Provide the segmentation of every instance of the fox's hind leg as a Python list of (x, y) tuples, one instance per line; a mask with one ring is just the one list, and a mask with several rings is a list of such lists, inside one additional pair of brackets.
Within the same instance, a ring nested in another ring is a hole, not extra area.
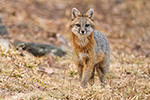
[(96, 68), (100, 82), (103, 83), (104, 83), (105, 73), (103, 71), (102, 67), (96, 67)]
[(92, 74), (89, 80), (88, 79), (88, 83), (92, 86), (94, 83), (94, 78), (95, 70), (95, 66), (92, 73)]
[(96, 70), (98, 74), (99, 79), (101, 83), (104, 83), (105, 76), (107, 72), (107, 68), (106, 70), (107, 66), (107, 64), (103, 62), (100, 62), (96, 64)]

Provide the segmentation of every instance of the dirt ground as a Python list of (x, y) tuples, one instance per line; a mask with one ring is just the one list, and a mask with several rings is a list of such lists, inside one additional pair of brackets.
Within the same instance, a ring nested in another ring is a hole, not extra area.
[[(150, 12), (150, 0), (0, 0), (0, 17), (3, 23), (7, 28), (9, 32), (9, 37), (5, 37), (8, 41), (12, 42), (16, 40), (56, 45), (57, 46), (65, 50), (68, 54), (61, 58), (54, 56), (48, 55), (41, 57), (35, 57), (31, 54), (26, 51), (18, 51), (13, 48), (13, 46), (6, 52), (0, 50), (0, 100), (29, 100), (51, 100), (55, 99), (74, 100), (80, 99), (107, 100), (150, 100)], [(88, 85), (85, 89), (81, 88), (76, 66), (74, 65), (70, 35), (69, 24), (71, 20), (71, 16), (70, 12), (73, 7), (77, 7), (80, 11), (85, 12), (90, 8), (94, 8), (94, 21), (96, 25), (96, 29), (104, 33), (107, 37), (110, 44), (111, 50), (111, 62), (110, 69), (105, 80), (105, 87), (101, 86), (98, 79), (97, 74), (95, 78), (95, 83), (92, 87)], [(62, 42), (57, 36), (58, 33), (62, 35), (66, 39), (67, 43)], [(45, 68), (45, 71), (40, 70)], [(25, 56), (21, 56), (22, 53)]]

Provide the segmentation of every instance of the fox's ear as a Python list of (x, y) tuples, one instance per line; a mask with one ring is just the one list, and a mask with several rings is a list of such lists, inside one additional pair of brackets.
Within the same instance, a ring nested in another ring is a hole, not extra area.
[(80, 13), (80, 11), (76, 8), (74, 7), (72, 10), (72, 19), (76, 18)]
[(87, 16), (91, 19), (93, 19), (94, 11), (94, 9), (89, 9), (86, 13)]

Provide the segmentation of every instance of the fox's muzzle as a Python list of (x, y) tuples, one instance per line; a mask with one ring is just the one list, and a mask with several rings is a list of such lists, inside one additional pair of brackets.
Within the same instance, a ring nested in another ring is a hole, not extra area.
[(80, 30), (80, 34), (85, 34), (87, 32), (84, 30)]

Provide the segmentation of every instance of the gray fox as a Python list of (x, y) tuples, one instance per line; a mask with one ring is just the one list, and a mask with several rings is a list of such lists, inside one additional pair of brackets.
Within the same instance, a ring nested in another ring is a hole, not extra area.
[(70, 24), (71, 34), (72, 44), (74, 53), (74, 57), (75, 63), (78, 68), (78, 71), (81, 82), (81, 86), (84, 88), (88, 81), (92, 86), (94, 83), (94, 78), (95, 70), (97, 71), (99, 78), (100, 82), (104, 82), (105, 75), (106, 75), (109, 69), (110, 59), (110, 49), (108, 41), (104, 34), (96, 30), (95, 31), (95, 27), (93, 19), (94, 9), (90, 9), (85, 13), (81, 13), (77, 8), (73, 8), (72, 11), (72, 20)]

